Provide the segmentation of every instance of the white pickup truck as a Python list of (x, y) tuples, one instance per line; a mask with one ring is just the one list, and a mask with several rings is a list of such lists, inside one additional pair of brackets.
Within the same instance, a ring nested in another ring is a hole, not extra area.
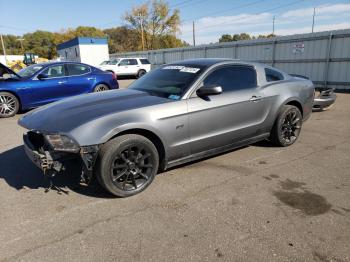
[(151, 70), (151, 65), (147, 58), (117, 58), (109, 61), (105, 61), (98, 67), (102, 70), (107, 71), (114, 73), (118, 76), (127, 76), (125, 75), (135, 76), (139, 78)]

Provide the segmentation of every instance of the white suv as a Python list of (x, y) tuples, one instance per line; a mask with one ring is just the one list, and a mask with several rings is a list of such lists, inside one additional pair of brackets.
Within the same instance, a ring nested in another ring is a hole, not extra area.
[(104, 61), (99, 67), (101, 70), (108, 71), (115, 73), (117, 76), (130, 75), (138, 77), (142, 76), (151, 70), (151, 65), (147, 58), (117, 58), (110, 61)]

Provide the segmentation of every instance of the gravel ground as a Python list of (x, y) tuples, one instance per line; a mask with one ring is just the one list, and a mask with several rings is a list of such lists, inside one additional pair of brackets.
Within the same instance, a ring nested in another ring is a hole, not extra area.
[[(303, 127), (300, 139), (296, 144), (288, 148), (271, 147), (268, 143), (259, 143), (212, 158), (173, 169), (158, 175), (152, 185), (144, 192), (134, 197), (123, 199), (114, 198), (95, 185), (90, 188), (79, 186), (75, 177), (69, 173), (58, 178), (58, 182), (69, 193), (60, 195), (54, 191), (44, 192), (47, 183), (40, 170), (30, 163), (23, 152), (22, 143), (22, 134), (25, 130), (16, 125), (18, 117), (0, 120), (0, 244), (0, 261), (350, 261), (350, 94), (338, 94), (338, 99), (334, 107), (328, 111), (313, 114)], [(126, 87), (132, 80), (120, 80), (121, 86)]]

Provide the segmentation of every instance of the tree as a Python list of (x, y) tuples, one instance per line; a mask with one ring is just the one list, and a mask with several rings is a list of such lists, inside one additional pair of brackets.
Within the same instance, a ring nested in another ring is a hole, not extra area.
[(153, 0), (152, 2), (144, 4), (139, 6), (133, 7), (131, 11), (126, 13), (123, 18), (129, 24), (130, 28), (137, 30), (139, 32), (142, 44), (146, 49), (156, 49), (161, 48), (159, 39), (166, 35), (175, 36), (179, 31), (180, 23), (180, 19), (179, 10), (175, 9), (172, 14), (167, 3), (161, 0)]
[(24, 51), (27, 52), (32, 52), (38, 55), (38, 56), (47, 58), (51, 59), (56, 56), (56, 47), (54, 43), (54, 33), (51, 32), (38, 30), (33, 33), (28, 33), (24, 35), (23, 34), (24, 42), (23, 40), (24, 47)]
[(228, 34), (224, 34), (220, 37), (219, 42), (228, 42), (235, 41), (246, 40), (257, 39), (270, 38), (275, 37), (277, 36), (273, 34), (265, 35), (252, 36), (247, 33), (239, 33), (241, 34), (236, 34), (232, 35), (232, 36)]
[(219, 43), (226, 42), (232, 42), (233, 40), (232, 36), (228, 34), (225, 34), (221, 36), (219, 40)]
[(138, 31), (134, 29), (130, 29), (125, 26), (121, 26), (123, 27), (119, 27), (107, 29), (103, 30), (105, 34), (108, 35), (109, 41), (108, 40), (109, 46), (109, 52), (112, 53), (120, 52), (133, 51), (137, 51), (142, 49), (141, 45), (140, 44), (140, 37)]

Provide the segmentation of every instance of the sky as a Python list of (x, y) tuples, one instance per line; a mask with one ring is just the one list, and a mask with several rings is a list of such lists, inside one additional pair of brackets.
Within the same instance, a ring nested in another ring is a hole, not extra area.
[[(178, 37), (192, 44), (192, 22), (195, 21), (196, 35), (196, 44), (216, 43), (222, 34), (233, 34), (245, 32), (253, 35), (268, 34), (272, 33), (272, 21), (275, 16), (275, 35), (286, 35), (311, 32), (313, 8), (316, 8), (315, 25), (315, 31), (320, 31), (350, 28), (350, 0), (334, 0), (225, 0), (168, 0), (169, 7), (179, 9), (182, 23)], [(0, 33), (19, 35), (37, 30), (45, 30), (56, 32), (68, 28), (74, 28), (78, 26), (94, 26), (102, 29), (125, 25), (121, 17), (134, 6), (144, 3), (144, 0), (62, 0), (58, 1), (38, 0), (18, 0), (14, 1), (0, 0)]]

